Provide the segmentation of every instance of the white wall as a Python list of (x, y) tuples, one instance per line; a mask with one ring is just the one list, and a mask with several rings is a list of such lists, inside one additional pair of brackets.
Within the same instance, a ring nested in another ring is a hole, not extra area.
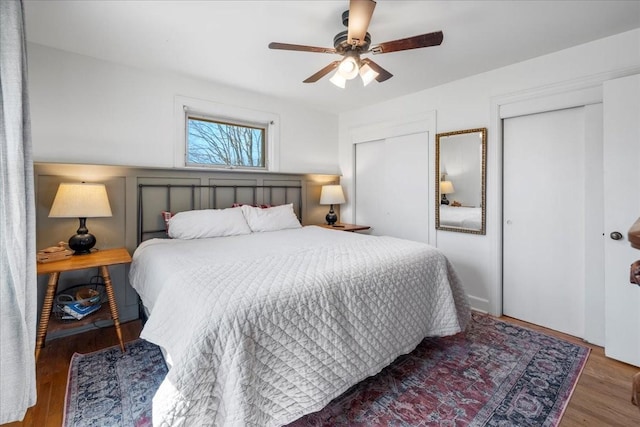
[[(487, 198), (487, 236), (440, 231), (436, 232), (435, 243), (451, 260), (462, 279), (474, 308), (497, 313), (501, 310), (499, 291), (500, 273), (496, 267), (499, 263), (501, 227), (501, 184), (500, 177), (501, 145), (499, 123), (495, 118), (497, 100), (518, 96), (529, 91), (537, 92), (571, 84), (613, 72), (627, 73), (640, 71), (640, 29), (628, 32), (457, 81), (340, 115), (340, 166), (343, 177), (342, 183), (348, 193), (353, 191), (353, 163), (352, 130), (384, 122), (403, 123), (404, 117), (436, 111), (437, 132), (444, 132), (483, 127), (488, 127)], [(352, 218), (352, 206), (348, 203), (341, 206), (342, 217), (345, 222)], [(406, 198), (416, 197), (416, 194), (405, 194)], [(433, 164), (428, 166), (433, 172)]]
[[(429, 116), (436, 112), (438, 132), (484, 127), (488, 127), (487, 200), (487, 236), (442, 231), (432, 232), (436, 244), (453, 262), (464, 283), (474, 307), (496, 313), (499, 309), (496, 285), (501, 280), (495, 267), (500, 256), (498, 239), (501, 225), (500, 161), (501, 143), (495, 117), (495, 100), (532, 91), (555, 87), (613, 71), (638, 70), (640, 66), (640, 29), (576, 47), (343, 114), (337, 117), (262, 95), (170, 74), (161, 74), (98, 60), (32, 44), (28, 45), (34, 159), (41, 162), (89, 163), (173, 168), (175, 135), (174, 97), (178, 95), (279, 114), (281, 120), (280, 171), (287, 172), (341, 173), (348, 203), (341, 206), (341, 218), (346, 222), (353, 221), (353, 209), (349, 202), (349, 193), (353, 194), (353, 148), (350, 130), (388, 122), (404, 123), (407, 117)], [(431, 225), (435, 222), (431, 208)]]
[(28, 44), (29, 85), (31, 106), (34, 160), (40, 162), (54, 162), (159, 167), (173, 167), (176, 136), (174, 101), (175, 96), (183, 96), (231, 106), (277, 114), (280, 120), (280, 172), (317, 173), (337, 174), (338, 130), (338, 116), (317, 111), (279, 99), (177, 75), (134, 68), (33, 44)]

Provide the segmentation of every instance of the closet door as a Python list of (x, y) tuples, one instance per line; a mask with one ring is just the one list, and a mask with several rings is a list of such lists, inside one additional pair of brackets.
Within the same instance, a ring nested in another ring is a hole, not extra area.
[(505, 119), (503, 123), (503, 162), (503, 313), (510, 316), (580, 337), (584, 337), (585, 283), (585, 226), (586, 222), (585, 171), (585, 109), (581, 107)]
[(383, 172), (385, 160), (385, 150), (386, 144), (384, 139), (355, 144), (355, 219), (355, 223), (373, 227), (371, 234), (380, 234), (379, 231), (384, 228), (384, 224), (388, 221), (389, 214), (384, 205), (384, 195), (381, 189), (385, 188), (387, 180)]
[[(640, 76), (636, 75), (604, 83), (604, 127), (605, 133), (604, 158), (605, 220), (605, 292), (606, 332), (605, 355), (640, 367), (640, 287), (629, 283), (629, 266), (634, 261), (640, 259), (640, 251), (631, 247), (627, 238), (627, 231), (640, 214)], [(611, 235), (618, 231), (622, 236)]]
[(355, 144), (355, 223), (372, 226), (371, 234), (386, 235), (428, 243), (428, 226), (430, 193), (429, 188), (429, 177), (428, 132), (417, 133)]

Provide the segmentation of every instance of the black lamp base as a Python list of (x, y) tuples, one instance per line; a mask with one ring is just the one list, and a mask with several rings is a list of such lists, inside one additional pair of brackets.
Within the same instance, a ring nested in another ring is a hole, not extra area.
[(330, 210), (328, 214), (327, 214), (325, 218), (328, 225), (332, 225), (336, 223), (338, 219), (337, 214), (334, 212), (333, 205), (330, 205)]
[(445, 205), (449, 205), (450, 203), (451, 202), (447, 199), (445, 194), (442, 195), (441, 204)]
[(82, 255), (91, 253), (91, 248), (95, 247), (96, 241), (96, 237), (89, 233), (86, 227), (86, 218), (79, 218), (80, 222), (80, 226), (77, 231), (77, 233), (69, 239), (68, 243), (70, 248), (74, 251), (74, 255)]

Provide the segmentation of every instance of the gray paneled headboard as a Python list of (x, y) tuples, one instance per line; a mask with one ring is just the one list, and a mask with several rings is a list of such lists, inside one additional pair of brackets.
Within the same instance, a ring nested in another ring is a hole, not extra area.
[[(304, 225), (322, 223), (329, 207), (319, 204), (321, 185), (340, 183), (337, 175), (196, 170), (182, 170), (171, 168), (148, 168), (121, 166), (44, 163), (36, 163), (34, 169), (36, 189), (36, 242), (38, 249), (54, 245), (61, 240), (66, 241), (78, 228), (78, 218), (49, 218), (48, 214), (59, 184), (63, 182), (98, 182), (106, 185), (113, 217), (89, 219), (87, 226), (98, 240), (96, 247), (100, 249), (125, 247), (133, 254), (139, 242), (139, 229), (138, 204), (143, 203), (144, 230), (162, 230), (156, 237), (164, 237), (164, 223), (161, 216), (163, 210), (179, 211), (212, 207), (229, 207), (234, 203), (279, 205), (293, 202), (296, 212)], [(128, 265), (118, 265), (110, 269), (120, 315), (121, 323), (138, 317), (138, 296), (128, 283)], [(88, 270), (62, 274), (60, 278), (60, 289), (88, 281), (96, 272)], [(38, 302), (42, 304), (47, 284), (46, 274), (38, 277)], [(48, 338), (53, 339), (70, 331), (48, 334)], [(139, 185), (147, 186), (140, 197)], [(171, 185), (170, 195), (165, 194), (167, 184)], [(295, 187), (286, 190), (274, 187)]]
[(138, 212), (137, 216), (138, 232), (138, 245), (147, 238), (164, 236), (165, 232), (161, 211), (169, 211), (173, 213), (187, 210), (228, 208), (236, 204), (247, 204), (255, 206), (268, 205), (273, 206), (291, 203), (300, 221), (302, 222), (303, 199), (302, 194), (302, 184), (294, 185), (295, 181), (290, 185), (221, 185), (183, 184), (138, 184)]

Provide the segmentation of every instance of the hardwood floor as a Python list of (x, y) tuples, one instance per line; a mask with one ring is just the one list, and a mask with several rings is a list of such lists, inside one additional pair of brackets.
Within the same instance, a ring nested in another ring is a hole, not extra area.
[[(635, 427), (640, 426), (640, 408), (631, 404), (631, 378), (640, 369), (605, 357), (602, 347), (588, 345), (592, 350), (586, 365), (560, 424), (561, 427), (588, 426), (601, 427), (606, 426)], [(36, 406), (30, 408), (22, 422), (4, 424), (3, 427), (27, 426), (32, 427), (59, 427), (62, 421), (68, 369), (71, 356), (74, 352), (87, 353), (118, 344), (114, 328), (105, 328), (51, 341), (47, 343), (43, 350), (37, 365), (37, 378), (38, 400)], [(502, 320), (537, 330), (578, 343), (584, 344), (581, 340), (573, 337), (503, 316)], [(142, 326), (139, 321), (122, 324), (124, 340), (129, 341), (138, 337)]]

